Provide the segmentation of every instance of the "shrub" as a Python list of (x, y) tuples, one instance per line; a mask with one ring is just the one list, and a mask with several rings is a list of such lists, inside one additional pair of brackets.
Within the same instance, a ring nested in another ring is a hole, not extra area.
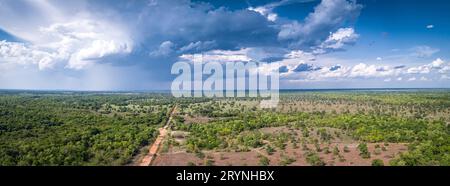
[(196, 166), (196, 164), (190, 161), (187, 163), (187, 166)]
[(275, 151), (275, 149), (269, 145), (265, 148), (265, 149), (268, 155), (272, 155)]
[(350, 152), (350, 150), (348, 146), (344, 146), (344, 152), (346, 153)]
[(317, 153), (311, 152), (307, 152), (306, 155), (306, 160), (310, 165), (315, 166), (325, 166), (326, 164), (318, 155)]
[(205, 162), (205, 166), (214, 166), (214, 160), (206, 159)]
[(204, 159), (205, 158), (205, 154), (203, 152), (199, 151), (195, 153), (196, 157), (201, 158), (199, 159)]
[(372, 164), (370, 165), (375, 166), (384, 166), (384, 162), (382, 160), (378, 159), (374, 159), (373, 161), (372, 159)]
[(376, 148), (374, 151), (375, 156), (376, 155), (380, 155), (381, 153), (381, 148)]
[(283, 155), (281, 158), (280, 163), (281, 166), (284, 166), (289, 165), (296, 161), (294, 158), (291, 158), (287, 156)]
[(371, 158), (370, 157), (370, 151), (369, 153), (368, 148), (366, 143), (362, 143), (358, 145), (358, 149), (360, 152), (360, 156), (365, 159)]
[(338, 146), (336, 145), (333, 149), (333, 155), (337, 156), (337, 154), (338, 156), (340, 152)]
[(259, 158), (259, 165), (262, 166), (266, 166), (270, 165), (270, 161), (266, 156), (260, 155)]

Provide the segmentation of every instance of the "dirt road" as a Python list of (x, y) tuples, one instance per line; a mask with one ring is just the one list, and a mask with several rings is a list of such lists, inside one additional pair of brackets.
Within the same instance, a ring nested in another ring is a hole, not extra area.
[(154, 159), (157, 153), (162, 142), (166, 136), (167, 134), (169, 125), (172, 119), (172, 117), (176, 109), (176, 106), (174, 106), (174, 107), (170, 113), (169, 118), (166, 123), (165, 126), (159, 129), (159, 134), (157, 138), (154, 143), (150, 146), (148, 154), (143, 158), (141, 164), (140, 162), (139, 166), (150, 166)]

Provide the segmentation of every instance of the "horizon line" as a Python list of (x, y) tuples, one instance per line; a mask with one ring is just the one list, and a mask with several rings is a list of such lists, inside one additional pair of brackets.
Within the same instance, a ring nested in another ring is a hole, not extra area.
[[(406, 87), (398, 88), (387, 88), (373, 87), (371, 88), (314, 88), (292, 89), (279, 89), (279, 91), (304, 91), (325, 90), (323, 91), (330, 90), (383, 90), (412, 90), (410, 89), (426, 90), (439, 89), (450, 90), (450, 87), (410, 87), (404, 88)], [(169, 92), (172, 91), (168, 89), (162, 90), (87, 90), (65, 89), (6, 89), (0, 88), (0, 92), (3, 91), (34, 91), (43, 92), (47, 91), (60, 92)], [(236, 91), (249, 91), (249, 89), (244, 89), (246, 90), (233, 90)], [(191, 91), (195, 92), (194, 90)], [(225, 91), (227, 90), (222, 90)]]

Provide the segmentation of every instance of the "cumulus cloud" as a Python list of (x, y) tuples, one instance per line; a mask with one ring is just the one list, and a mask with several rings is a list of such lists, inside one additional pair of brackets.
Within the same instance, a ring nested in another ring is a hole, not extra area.
[(278, 17), (278, 13), (277, 15), (273, 10), (278, 7), (291, 4), (298, 3), (302, 3), (314, 1), (315, 0), (283, 0), (279, 1), (263, 5), (264, 6), (253, 7), (251, 6), (247, 9), (249, 10), (257, 12), (264, 16), (270, 21), (276, 21)]
[[(351, 66), (336, 65), (330, 66), (323, 66), (315, 69), (311, 66), (304, 66), (306, 70), (302, 70), (305, 74), (302, 76), (291, 73), (291, 75), (286, 78), (296, 79), (301, 78), (312, 80), (329, 80), (356, 79), (360, 78), (367, 79), (367, 78), (374, 79), (384, 78), (384, 80), (388, 79), (392, 80), (395, 79), (398, 81), (402, 81), (404, 77), (408, 77), (411, 74), (425, 74), (418, 79), (422, 81), (427, 81), (437, 77), (438, 73), (446, 75), (449, 71), (450, 64), (445, 62), (439, 58), (432, 62), (424, 65), (414, 66), (406, 69), (404, 65), (400, 66), (380, 65), (361, 63)], [(413, 81), (417, 79), (413, 77), (409, 77), (408, 81)]]
[(162, 42), (157, 50), (150, 52), (150, 55), (153, 56), (157, 57), (162, 56), (167, 56), (174, 52), (174, 44), (170, 41), (166, 41)]
[(40, 30), (48, 39), (49, 43), (37, 43), (36, 45), (53, 50), (62, 58), (68, 60), (66, 67), (74, 69), (82, 69), (92, 63), (105, 57), (118, 54), (126, 54), (131, 52), (133, 47), (133, 43), (130, 37), (119, 28), (109, 23), (87, 19), (83, 19), (64, 23), (57, 23), (53, 24), (48, 27), (41, 27)]
[[(278, 34), (278, 39), (282, 41), (292, 41), (289, 45), (292, 48), (310, 48), (311, 45), (320, 45), (321, 43), (329, 38), (329, 33), (334, 32), (338, 29), (354, 21), (359, 16), (362, 6), (353, 1), (341, 0), (323, 0), (314, 10), (314, 12), (310, 13), (305, 19), (303, 23), (300, 23), (294, 20), (292, 23), (284, 24)], [(338, 34), (331, 39), (339, 38), (342, 34)], [(345, 29), (340, 31), (346, 31)]]
[(449, 73), (450, 71), (450, 64), (447, 64), (447, 66), (445, 66), (441, 69), (439, 71), (439, 73), (445, 74), (443, 73)]
[(272, 12), (272, 8), (267, 6), (262, 6), (260, 7), (249, 7), (248, 10), (254, 11), (259, 13), (267, 18), (267, 20), (272, 21), (276, 21), (278, 17), (278, 15), (277, 14)]
[(407, 71), (407, 73), (412, 74), (427, 74), (431, 72), (431, 70), (436, 69), (441, 69), (444, 67), (444, 63), (445, 63), (442, 59), (438, 58), (432, 62), (428, 64), (414, 67), (409, 68)]
[(314, 50), (314, 53), (319, 54), (321, 54), (331, 50), (332, 51), (338, 50), (342, 50), (346, 45), (354, 44), (360, 35), (356, 34), (353, 28), (340, 28), (335, 32), (330, 34), (330, 36)]
[(23, 43), (14, 42), (0, 41), (0, 62), (4, 62), (22, 65), (37, 65), (39, 69), (44, 70), (42, 69), (47, 69), (51, 68), (56, 64), (56, 60), (59, 59), (57, 54), (48, 53), (48, 52), (33, 48), (32, 46), (28, 46)]
[(351, 77), (366, 77), (364, 78), (371, 77), (382, 77), (392, 75), (393, 71), (390, 70), (385, 68), (386, 67), (378, 67), (375, 65), (369, 65), (362, 63), (355, 65), (350, 71), (348, 76)]
[[(370, 61), (353, 64), (341, 65), (340, 62), (345, 62), (346, 60), (341, 61), (317, 56), (311, 53), (300, 50), (296, 50), (285, 54), (283, 59), (273, 62), (278, 64), (275, 70), (271, 65), (260, 66), (259, 68), (262, 72), (277, 70), (280, 72), (281, 81), (285, 81), (290, 82), (295, 81), (308, 82), (306, 81), (323, 82), (342, 81), (365, 80), (377, 80), (381, 82), (403, 81), (404, 79), (410, 81), (420, 80), (421, 81), (429, 81), (435, 79), (439, 79), (441, 75), (438, 76), (437, 72), (448, 72), (450, 65), (443, 60), (439, 58), (427, 64), (423, 65), (410, 66), (402, 65), (376, 64), (372, 64), (376, 61)], [(228, 50), (216, 50), (203, 53), (191, 54), (182, 56), (180, 60), (187, 60), (192, 62), (196, 60), (205, 59), (202, 61), (211, 61), (223, 63), (232, 62), (243, 62), (256, 61), (252, 54), (255, 49), (251, 48), (247, 48), (236, 51)], [(411, 71), (421, 72), (425, 70), (430, 71), (418, 77), (411, 77)]]
[(126, 54), (132, 51), (133, 44), (130, 38), (124, 33), (114, 26), (107, 23), (86, 19), (62, 23), (55, 23), (45, 27), (40, 27), (38, 36), (42, 38), (38, 42), (28, 43), (20, 43), (2, 42), (2, 47), (5, 51), (9, 47), (9, 53), (3, 52), (0, 60), (8, 60), (14, 57), (14, 62), (21, 64), (37, 64), (40, 70), (51, 69), (58, 65), (66, 68), (75, 69), (82, 69), (94, 62), (111, 55), (122, 54)]

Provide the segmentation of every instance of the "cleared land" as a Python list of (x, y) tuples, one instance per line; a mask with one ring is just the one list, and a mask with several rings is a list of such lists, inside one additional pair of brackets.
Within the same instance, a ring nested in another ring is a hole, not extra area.
[(153, 165), (163, 166), (172, 165), (217, 165), (221, 166), (234, 165), (292, 165), (296, 166), (323, 165), (361, 166), (366, 165), (449, 165), (449, 148), (450, 95), (448, 91), (380, 91), (336, 91), (314, 92), (294, 92), (282, 93), (282, 101), (276, 109), (264, 110), (258, 109), (258, 99), (217, 99), (199, 103), (182, 105), (175, 124), (171, 127), (172, 133), (166, 140), (164, 151), (160, 152)]

